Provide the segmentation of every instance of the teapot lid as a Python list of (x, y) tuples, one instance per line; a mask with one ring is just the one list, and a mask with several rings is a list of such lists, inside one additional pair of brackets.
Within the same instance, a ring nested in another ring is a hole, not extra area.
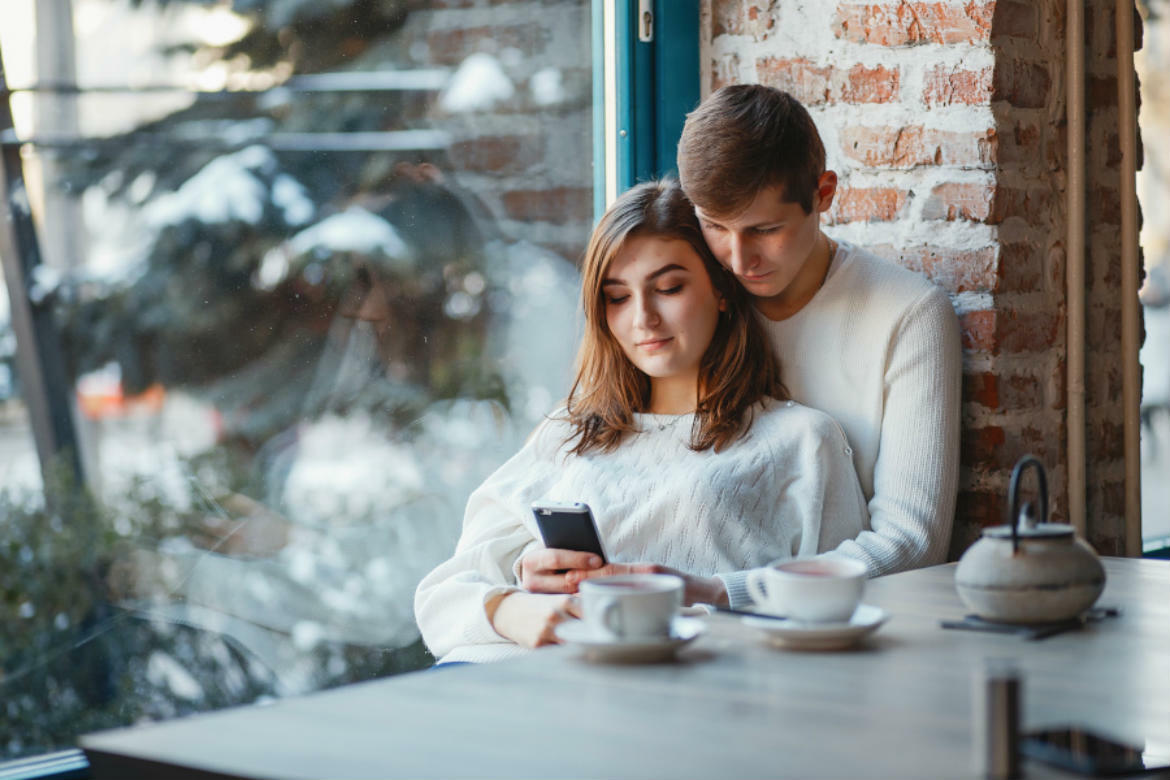
[[(1056, 523), (1040, 523), (1029, 525), (1020, 523), (1016, 530), (1018, 537), (1024, 539), (1058, 539), (1068, 537), (1074, 536), (1074, 529), (1070, 524)], [(1012, 539), (1012, 526), (1004, 524), (983, 529), (983, 536), (998, 539)]]

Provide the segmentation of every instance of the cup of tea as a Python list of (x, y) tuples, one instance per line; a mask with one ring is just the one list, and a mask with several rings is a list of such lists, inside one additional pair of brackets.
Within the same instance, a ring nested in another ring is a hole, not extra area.
[(672, 621), (682, 605), (684, 582), (679, 576), (666, 574), (635, 574), (589, 579), (580, 583), (579, 590), (584, 622), (597, 634), (617, 641), (630, 640), (663, 639), (670, 636)]
[(768, 613), (806, 622), (843, 622), (849, 620), (861, 600), (866, 578), (867, 568), (863, 562), (844, 558), (817, 558), (813, 559), (778, 561), (750, 572), (747, 579), (747, 590), (758, 608)]

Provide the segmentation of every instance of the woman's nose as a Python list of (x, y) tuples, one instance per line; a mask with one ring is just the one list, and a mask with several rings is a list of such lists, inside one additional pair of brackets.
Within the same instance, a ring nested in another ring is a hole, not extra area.
[(659, 316), (655, 303), (650, 296), (639, 296), (637, 302), (637, 325), (641, 327), (652, 327), (658, 324)]

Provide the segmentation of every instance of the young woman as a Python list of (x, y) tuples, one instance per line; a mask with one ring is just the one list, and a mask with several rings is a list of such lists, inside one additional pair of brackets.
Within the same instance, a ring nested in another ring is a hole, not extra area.
[[(417, 587), (415, 611), (425, 643), (441, 661), (487, 661), (556, 641), (554, 627), (577, 612), (572, 593), (582, 578), (621, 572), (672, 572), (687, 580), (686, 601), (746, 605), (746, 572), (778, 558), (822, 554), (867, 526), (866, 507), (843, 431), (829, 416), (787, 400), (777, 364), (741, 286), (715, 260), (703, 241), (692, 206), (673, 179), (642, 184), (625, 193), (598, 222), (586, 255), (582, 280), (586, 330), (578, 357), (577, 376), (565, 406), (539, 426), (522, 450), (491, 475), (470, 497), (456, 554), (429, 574)], [(544, 549), (531, 512), (532, 503), (586, 501), (592, 508), (612, 563), (606, 566), (587, 553)]]

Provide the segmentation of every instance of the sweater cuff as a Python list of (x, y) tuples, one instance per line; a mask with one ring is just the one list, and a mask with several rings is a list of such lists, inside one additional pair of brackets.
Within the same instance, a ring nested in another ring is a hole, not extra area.
[(477, 618), (465, 631), (464, 640), (466, 644), (481, 644), (490, 642), (509, 641), (495, 630), (494, 626), (487, 616), (486, 603), (495, 596), (502, 594), (509, 595), (521, 589), (510, 586), (495, 586), (489, 588), (483, 593), (481, 605)]
[(715, 574), (723, 583), (727, 592), (730, 607), (734, 609), (742, 609), (752, 606), (753, 602), (747, 589), (747, 579), (749, 571), (745, 570), (723, 574)]
[(521, 578), (521, 562), (525, 554), (534, 549), (543, 547), (541, 541), (534, 539), (524, 546), (517, 555), (512, 566), (512, 571), (515, 583), (522, 588), (523, 584)]

